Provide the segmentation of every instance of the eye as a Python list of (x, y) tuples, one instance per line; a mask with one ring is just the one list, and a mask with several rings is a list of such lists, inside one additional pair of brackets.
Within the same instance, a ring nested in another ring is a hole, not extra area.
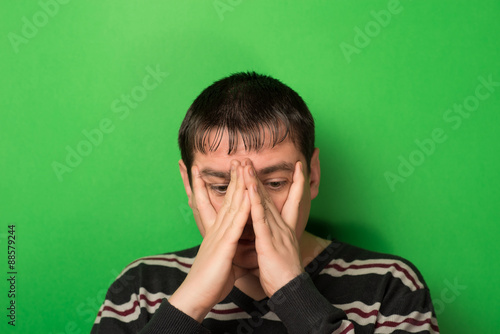
[(286, 185), (287, 183), (287, 181), (269, 181), (264, 184), (271, 190), (276, 191), (282, 190)]
[(220, 185), (214, 184), (215, 185), (210, 185), (210, 187), (211, 191), (215, 193), (216, 195), (220, 196), (224, 196), (226, 193), (228, 186), (227, 184)]

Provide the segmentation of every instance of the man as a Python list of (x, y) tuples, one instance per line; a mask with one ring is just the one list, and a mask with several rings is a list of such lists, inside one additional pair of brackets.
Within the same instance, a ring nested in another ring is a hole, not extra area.
[(276, 79), (254, 73), (238, 73), (218, 81), (204, 90), (188, 110), (179, 132), (179, 144), (182, 158), (179, 162), (180, 172), (194, 217), (203, 239), (200, 246), (181, 251), (140, 259), (130, 264), (111, 286), (95, 322), (92, 333), (368, 333), (437, 333), (438, 328), (429, 292), (420, 274), (412, 264), (398, 257), (369, 252), (338, 241), (324, 240), (305, 231), (312, 200), (318, 195), (320, 178), (319, 150), (314, 147), (314, 121), (305, 103), (297, 93)]

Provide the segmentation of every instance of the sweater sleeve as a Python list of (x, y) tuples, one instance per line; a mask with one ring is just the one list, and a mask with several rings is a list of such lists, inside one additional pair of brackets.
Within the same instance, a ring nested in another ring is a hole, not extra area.
[[(99, 334), (103, 333), (108, 334), (130, 334), (134, 333), (147, 334), (208, 334), (211, 332), (195, 320), (170, 304), (167, 299), (163, 299), (161, 304), (152, 317), (138, 333), (138, 324), (135, 322), (126, 322), (126, 314), (123, 318), (118, 316), (112, 317), (103, 317), (99, 319), (100, 321), (95, 323), (90, 334)], [(104, 304), (101, 310), (105, 308)]]
[(169, 303), (165, 298), (157, 311), (141, 332), (140, 334), (194, 334), (200, 334), (211, 333), (208, 330), (195, 320)]
[(348, 321), (345, 313), (341, 310), (336, 308), (321, 295), (314, 285), (308, 273), (302, 273), (284, 286), (271, 297), (268, 303), (271, 310), (276, 313), (287, 329), (289, 334), (299, 334), (308, 333), (312, 334), (349, 333), (354, 333), (354, 327), (352, 323)]
[(148, 334), (165, 333), (186, 334), (211, 333), (203, 325), (169, 303), (169, 294), (162, 292), (149, 293), (143, 286), (142, 280), (145, 275), (143, 268), (139, 265), (124, 270), (111, 285), (106, 294), (105, 299), (100, 308), (90, 334), (128, 334), (137, 333)]
[[(268, 302), (270, 309), (275, 312), (291, 334), (307, 333), (312, 334), (356, 334), (354, 322), (348, 319), (344, 311), (335, 307), (321, 295), (307, 273), (303, 273), (295, 278), (275, 293)], [(373, 329), (378, 329), (386, 333), (412, 333), (433, 334), (439, 332), (428, 288), (424, 287), (414, 291), (394, 291), (388, 290), (385, 298), (380, 307)]]
[(399, 333), (423, 333), (430, 334), (439, 333), (438, 325), (429, 290), (423, 278), (415, 267), (410, 263), (406, 263), (412, 270), (414, 275), (418, 276), (420, 285), (403, 288), (393, 282), (386, 287), (384, 298), (381, 303), (379, 311), (377, 314), (376, 325), (378, 330), (388, 333), (396, 332)]

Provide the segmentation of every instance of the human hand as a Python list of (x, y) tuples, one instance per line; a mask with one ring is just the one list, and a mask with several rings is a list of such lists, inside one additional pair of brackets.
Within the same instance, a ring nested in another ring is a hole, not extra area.
[(193, 166), (192, 170), (193, 184), (193, 197), (190, 203), (196, 219), (200, 222), (204, 229), (204, 238), (194, 262), (185, 280), (177, 290), (170, 298), (168, 302), (200, 322), (213, 306), (225, 298), (234, 286), (235, 280), (247, 273), (244, 269), (237, 267), (232, 264), (239, 240), (250, 213), (250, 201), (243, 174), (243, 168), (237, 160), (232, 160), (231, 165), (231, 179), (227, 189), (223, 204), (218, 213), (213, 208), (204, 182), (197, 167)]
[(304, 189), (304, 179), (302, 164), (299, 160), (295, 165), (292, 183), (286, 200), (280, 213), (263, 185), (257, 176), (254, 168), (250, 161), (246, 161), (244, 176), (250, 199), (251, 207), (251, 214), (255, 236), (255, 247), (257, 254), (259, 268), (252, 271), (253, 274), (259, 277), (263, 289), (267, 296), (271, 297), (275, 292), (304, 271), (301, 261), (298, 241), (296, 235), (295, 230), (299, 216), (299, 207)]

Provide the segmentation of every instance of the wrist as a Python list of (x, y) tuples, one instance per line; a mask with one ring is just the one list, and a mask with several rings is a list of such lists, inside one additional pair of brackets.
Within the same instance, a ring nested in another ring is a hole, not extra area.
[(199, 297), (193, 292), (194, 290), (184, 287), (181, 285), (175, 292), (168, 300), (170, 304), (176, 308), (192, 318), (198, 322), (201, 323), (213, 306), (214, 305), (204, 305), (200, 302)]
[(303, 268), (298, 268), (294, 270), (289, 270), (285, 272), (282, 273), (280, 277), (281, 277), (280, 281), (275, 285), (273, 289), (269, 291), (270, 293), (269, 297), (271, 297), (275, 292), (279, 290), (300, 275), (305, 272)]

